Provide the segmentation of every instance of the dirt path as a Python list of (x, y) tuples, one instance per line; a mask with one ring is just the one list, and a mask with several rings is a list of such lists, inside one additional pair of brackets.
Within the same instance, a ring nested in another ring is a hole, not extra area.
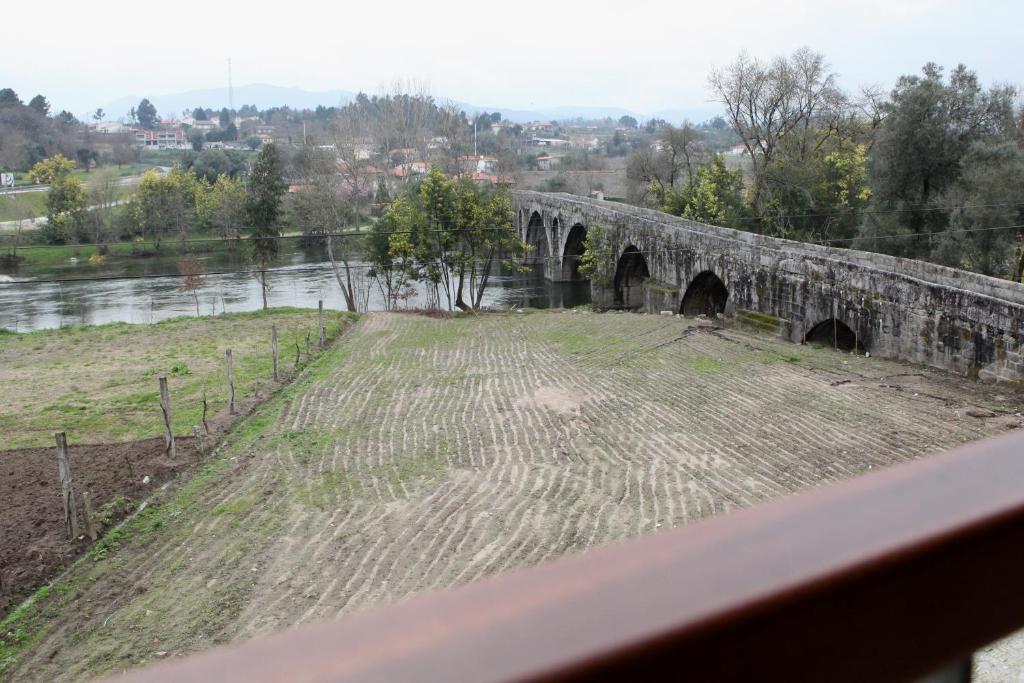
[(610, 541), (666, 528), (997, 433), (1020, 424), (1021, 396), (913, 366), (801, 347), (727, 330), (697, 329), (678, 317), (569, 313), (493, 315), (447, 321), (402, 315), (370, 314), (297, 383), (253, 417), (216, 460), (173, 498), (129, 527), (123, 545), (98, 562), (86, 561), (21, 616), (22, 650), (4, 674), (9, 680), (73, 679), (181, 655), (222, 642), (340, 615)]

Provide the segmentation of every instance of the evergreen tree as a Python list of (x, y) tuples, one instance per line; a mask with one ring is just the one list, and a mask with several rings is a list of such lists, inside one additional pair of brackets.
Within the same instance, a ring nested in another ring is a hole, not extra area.
[(283, 177), (283, 163), (276, 146), (271, 143), (264, 146), (257, 155), (249, 175), (247, 193), (247, 213), (252, 226), (251, 255), (253, 262), (259, 269), (263, 301), (263, 309), (267, 308), (267, 292), (266, 271), (269, 264), (277, 255), (279, 250), (278, 239), (279, 235), (278, 224), (281, 209), (282, 197), (286, 189)]

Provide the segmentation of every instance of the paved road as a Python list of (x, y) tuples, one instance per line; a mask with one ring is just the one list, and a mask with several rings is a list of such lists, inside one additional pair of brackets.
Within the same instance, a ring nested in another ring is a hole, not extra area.
[[(0, 234), (9, 233), (16, 233), (20, 230), (23, 231), (34, 230), (42, 227), (46, 222), (46, 215), (36, 217), (10, 221), (0, 222)], [(115, 206), (127, 203), (128, 200), (118, 200), (112, 204)], [(89, 206), (86, 210), (95, 210), (98, 206)]]
[[(0, 188), (0, 195), (14, 195), (48, 191), (51, 186), (43, 184), (34, 185), (16, 186), (12, 188)], [(117, 185), (124, 186), (136, 185), (141, 177), (141, 174), (119, 178), (116, 182)], [(170, 167), (157, 166), (153, 168), (163, 173), (170, 172)]]

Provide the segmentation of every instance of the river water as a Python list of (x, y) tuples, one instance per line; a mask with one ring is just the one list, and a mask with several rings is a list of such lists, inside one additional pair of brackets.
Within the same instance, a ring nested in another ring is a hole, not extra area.
[[(0, 276), (0, 328), (20, 332), (77, 325), (115, 322), (150, 323), (176, 316), (196, 314), (196, 303), (191, 293), (181, 290), (182, 279), (178, 276), (177, 257), (154, 257), (123, 262), (108, 267), (70, 261), (45, 267), (23, 268)], [(315, 307), (321, 298), (328, 309), (344, 310), (345, 302), (328, 260), (316, 249), (285, 254), (272, 267), (275, 271), (268, 273), (268, 305), (273, 306)], [(570, 307), (590, 302), (589, 282), (553, 283), (545, 281), (539, 268), (523, 273), (495, 267), (482, 302), (486, 308), (532, 308)], [(205, 281), (199, 292), (199, 307), (202, 314), (259, 310), (263, 306), (259, 281), (236, 255), (221, 252), (197, 257), (204, 261)], [(384, 310), (384, 297), (373, 279), (365, 277), (365, 263), (354, 267), (365, 310)], [(424, 288), (418, 287), (410, 298), (400, 305), (404, 308), (423, 308), (429, 303)], [(76, 282), (46, 283), (46, 279), (94, 278)]]

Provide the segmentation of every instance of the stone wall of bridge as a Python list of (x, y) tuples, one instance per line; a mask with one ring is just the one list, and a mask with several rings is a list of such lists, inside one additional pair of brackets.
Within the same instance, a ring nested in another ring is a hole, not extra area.
[(511, 201), (523, 239), (535, 246), (528, 259), (543, 265), (546, 278), (557, 281), (579, 278), (575, 270), (583, 232), (598, 223), (610, 234), (617, 260), (616, 279), (611, 287), (595, 288), (594, 298), (600, 305), (648, 310), (750, 316), (777, 329), (780, 335), (797, 343), (827, 338), (829, 343), (844, 343), (882, 357), (905, 360), (987, 379), (1024, 381), (1024, 285), (941, 266), (879, 254), (807, 244), (703, 224), (643, 208), (562, 194), (514, 191)]

